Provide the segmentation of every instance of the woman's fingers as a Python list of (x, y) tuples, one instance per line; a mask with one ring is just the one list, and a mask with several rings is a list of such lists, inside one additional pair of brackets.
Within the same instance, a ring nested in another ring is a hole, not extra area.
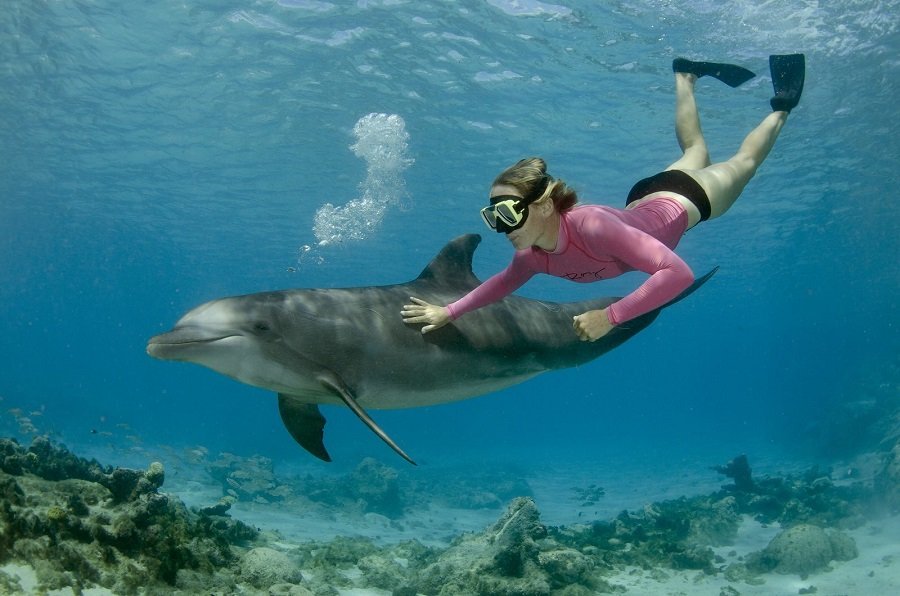
[(411, 296), (410, 299), (414, 304), (407, 304), (403, 306), (401, 313), (404, 322), (411, 324), (425, 323), (425, 326), (420, 330), (423, 334), (439, 328), (445, 325), (450, 320), (443, 307), (437, 306), (420, 299)]
[(418, 313), (420, 314), (426, 312), (427, 308), (430, 304), (424, 301), (414, 297), (410, 297), (410, 300), (415, 304), (404, 304), (402, 311), (404, 313)]
[(408, 304), (404, 305), (401, 311), (401, 315), (406, 323), (433, 323), (431, 314), (428, 310), (434, 306), (422, 300), (411, 296), (410, 299), (415, 304)]

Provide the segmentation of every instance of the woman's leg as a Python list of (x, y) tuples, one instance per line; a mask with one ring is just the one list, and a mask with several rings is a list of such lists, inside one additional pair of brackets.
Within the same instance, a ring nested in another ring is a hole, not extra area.
[[(694, 87), (698, 76), (692, 73), (676, 71), (675, 76), (676, 104), (675, 109), (675, 127), (677, 139), (683, 153), (681, 157), (665, 169), (683, 171), (700, 181), (692, 172), (698, 172), (710, 165), (708, 149), (702, 132), (694, 94)], [(649, 192), (649, 189), (639, 186), (648, 179), (637, 183), (630, 193), (627, 208), (634, 208), (643, 203), (662, 196), (672, 197), (684, 206), (688, 219), (688, 229), (700, 222), (702, 215), (697, 206), (688, 197), (673, 193), (672, 189)]]
[[(731, 207), (771, 150), (786, 120), (789, 110), (797, 105), (803, 86), (805, 63), (803, 55), (794, 55), (769, 57), (776, 94), (772, 101), (773, 113), (764, 118), (761, 124), (747, 136), (736, 154), (725, 162), (711, 164), (708, 149), (702, 133), (694, 92), (698, 72), (716, 77), (734, 87), (749, 79), (754, 74), (742, 68), (724, 64), (696, 63), (680, 60), (674, 61), (676, 96), (675, 123), (677, 139), (684, 155), (665, 170), (679, 170), (691, 176), (705, 190), (710, 206), (710, 218), (719, 217)], [(700, 221), (700, 211), (689, 199), (676, 196), (688, 212), (689, 228)], [(634, 207), (647, 200), (652, 200), (658, 192), (629, 203), (629, 207)], [(709, 65), (711, 69), (697, 71), (694, 66)], [(696, 72), (679, 72), (685, 65)]]
[(747, 136), (736, 154), (728, 160), (697, 169), (684, 167), (677, 168), (683, 170), (697, 181), (707, 193), (711, 207), (711, 219), (720, 216), (731, 207), (771, 150), (789, 114), (784, 111), (777, 111), (770, 114)]
[(804, 85), (805, 75), (805, 56), (800, 54), (770, 56), (769, 61), (775, 95), (770, 102), (773, 110), (745, 139), (736, 154), (728, 161), (686, 171), (706, 190), (711, 207), (711, 219), (720, 216), (731, 207), (771, 150), (790, 112), (799, 102)]
[(701, 128), (698, 111), (694, 95), (694, 88), (697, 78), (693, 73), (675, 72), (676, 105), (675, 112), (675, 120), (676, 136), (683, 153), (681, 158), (669, 166), (666, 170), (700, 170), (710, 165), (710, 159), (708, 149)]

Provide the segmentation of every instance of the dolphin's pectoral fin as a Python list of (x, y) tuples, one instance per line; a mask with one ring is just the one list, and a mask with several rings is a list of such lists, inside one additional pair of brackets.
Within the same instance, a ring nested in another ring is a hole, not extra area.
[(375, 422), (356, 401), (349, 389), (340, 379), (332, 375), (320, 375), (319, 380), (323, 386), (338, 395), (353, 412), (358, 417), (380, 438), (398, 454), (413, 465), (417, 465), (415, 461), (408, 456)]
[(279, 411), (284, 425), (293, 438), (305, 449), (315, 456), (327, 462), (332, 461), (323, 443), (324, 427), (326, 420), (316, 404), (303, 403), (293, 396), (279, 393), (278, 398)]

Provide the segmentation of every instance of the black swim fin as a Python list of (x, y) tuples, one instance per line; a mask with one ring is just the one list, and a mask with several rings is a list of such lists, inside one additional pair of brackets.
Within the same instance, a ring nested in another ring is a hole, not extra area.
[(673, 72), (694, 74), (698, 77), (711, 76), (732, 87), (737, 87), (756, 76), (753, 72), (745, 68), (735, 65), (722, 63), (706, 62), (696, 62), (688, 60), (684, 58), (676, 58), (672, 63)]
[(789, 112), (798, 105), (804, 85), (805, 77), (805, 56), (801, 54), (793, 54), (789, 55), (773, 55), (769, 57), (770, 68), (775, 94), (769, 103), (774, 111), (782, 111)]

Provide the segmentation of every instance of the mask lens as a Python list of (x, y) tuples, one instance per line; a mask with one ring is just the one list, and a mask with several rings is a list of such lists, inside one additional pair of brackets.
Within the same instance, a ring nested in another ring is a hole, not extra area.
[(495, 207), (496, 216), (509, 226), (515, 226), (519, 221), (521, 217), (521, 214), (516, 212), (512, 201), (505, 201), (497, 204)]
[(502, 195), (491, 198), (491, 205), (480, 210), (482, 217), (488, 227), (500, 233), (507, 233), (521, 227), (524, 223), (527, 216), (527, 203), (523, 203), (523, 198), (512, 195)]
[(494, 206), (489, 206), (481, 209), (481, 215), (486, 225), (493, 230), (497, 230), (497, 217)]

